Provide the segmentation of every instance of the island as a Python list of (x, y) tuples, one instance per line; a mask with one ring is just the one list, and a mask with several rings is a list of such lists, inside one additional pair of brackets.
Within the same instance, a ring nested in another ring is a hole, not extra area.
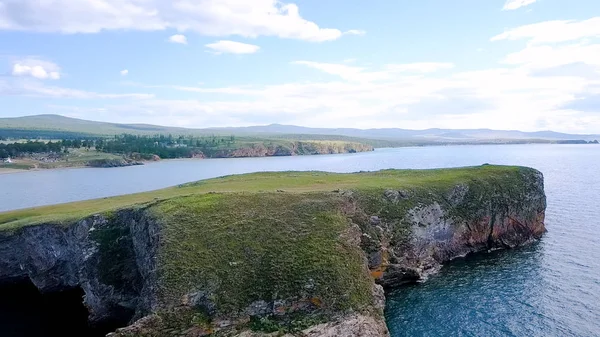
[(0, 213), (0, 284), (31, 283), (44, 294), (80, 288), (91, 325), (102, 327), (111, 337), (208, 336), (389, 336), (383, 316), (386, 289), (424, 280), (448, 261), (474, 253), (516, 247), (534, 242), (543, 235), (546, 203), (542, 173), (532, 168), (484, 165), (475, 167), (426, 170), (389, 170), (343, 174), (316, 172), (257, 173), (224, 177), (182, 185), (152, 192)]

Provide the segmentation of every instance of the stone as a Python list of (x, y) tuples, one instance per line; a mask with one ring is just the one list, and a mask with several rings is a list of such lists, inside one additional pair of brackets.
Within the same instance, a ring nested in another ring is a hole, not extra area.
[(389, 201), (393, 203), (397, 203), (401, 200), (409, 199), (410, 195), (407, 191), (401, 190), (386, 190), (384, 193), (385, 198)]
[(341, 319), (337, 321), (318, 325), (302, 331), (302, 336), (311, 337), (389, 337), (389, 332), (385, 323), (382, 318), (377, 318), (370, 316), (357, 314)]
[(373, 252), (368, 255), (369, 268), (371, 269), (375, 268), (379, 266), (383, 263), (383, 252), (380, 250)]
[(381, 223), (381, 219), (377, 216), (371, 216), (369, 221), (371, 225), (376, 226), (380, 224)]
[(271, 305), (265, 301), (263, 300), (258, 300), (260, 301), (255, 301), (250, 304), (246, 309), (246, 313), (250, 316), (265, 316), (272, 313), (273, 310)]
[(200, 292), (195, 292), (187, 295), (186, 298), (183, 302), (184, 305), (190, 306), (196, 309), (209, 315), (214, 315), (216, 312), (216, 305), (212, 300), (213, 296), (210, 292), (206, 291), (198, 291)]
[(463, 201), (469, 190), (469, 186), (467, 185), (462, 184), (454, 187), (446, 197), (448, 201), (452, 206), (456, 206), (463, 202)]

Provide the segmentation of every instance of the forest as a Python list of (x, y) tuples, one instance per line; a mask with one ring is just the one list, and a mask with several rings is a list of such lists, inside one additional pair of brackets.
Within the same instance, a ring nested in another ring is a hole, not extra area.
[(38, 140), (21, 142), (11, 142), (6, 140), (0, 144), (0, 158), (12, 157), (17, 158), (35, 154), (47, 153), (62, 154), (67, 154), (69, 149), (76, 148), (82, 148), (93, 149), (102, 152), (128, 156), (135, 154), (142, 159), (149, 159), (154, 155), (164, 158), (186, 158), (202, 154), (218, 148), (221, 149), (233, 146), (236, 141), (234, 136), (224, 137), (209, 136), (205, 137), (188, 137), (167, 135), (145, 136), (125, 134), (107, 138), (85, 139), (66, 139), (46, 142)]

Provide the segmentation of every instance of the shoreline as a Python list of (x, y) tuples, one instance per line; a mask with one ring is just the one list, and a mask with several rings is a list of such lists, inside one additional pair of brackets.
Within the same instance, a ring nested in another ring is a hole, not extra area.
[(309, 154), (297, 155), (275, 156), (259, 156), (237, 157), (200, 158), (173, 158), (161, 159), (157, 161), (149, 160), (142, 160), (134, 161), (130, 164), (110, 167), (99, 167), (87, 165), (69, 165), (46, 168), (42, 167), (33, 167), (29, 169), (21, 168), (0, 167), (0, 175), (24, 173), (27, 172), (48, 171), (53, 170), (78, 169), (95, 168), (105, 168), (107, 169), (120, 167), (139, 166), (168, 161), (180, 161), (203, 160), (212, 160), (216, 159), (221, 160), (225, 159), (256, 158), (285, 157), (299, 157), (312, 156), (335, 155), (353, 154), (373, 152), (379, 150), (391, 149), (408, 148), (438, 147), (455, 146), (499, 146), (503, 145), (507, 146), (512, 145), (579, 145), (583, 146), (589, 144), (567, 144), (545, 143), (487, 143), (483, 144), (439, 144), (417, 145), (412, 145), (396, 147), (387, 147), (375, 148), (371, 151), (351, 152), (328, 154)]
[(37, 171), (40, 169), (20, 169), (4, 168), (0, 168), (0, 175), (9, 174), (13, 174), (25, 172)]
[(46, 167), (33, 167), (28, 169), (24, 168), (20, 169), (18, 168), (0, 167), (0, 174), (13, 174), (25, 172), (46, 171), (54, 170), (75, 169), (100, 168), (108, 169), (121, 167), (142, 166), (155, 163), (177, 161), (196, 161), (213, 160), (236, 159), (261, 158), (290, 157), (306, 157), (313, 156), (336, 155), (343, 155), (373, 152), (377, 149), (369, 151), (353, 152), (318, 154), (292, 155), (276, 156), (259, 156), (237, 157), (196, 158), (169, 158), (157, 160), (140, 160), (132, 161), (129, 165), (109, 166), (104, 167), (100, 166), (92, 166), (88, 164), (80, 165), (68, 165), (45, 168)]

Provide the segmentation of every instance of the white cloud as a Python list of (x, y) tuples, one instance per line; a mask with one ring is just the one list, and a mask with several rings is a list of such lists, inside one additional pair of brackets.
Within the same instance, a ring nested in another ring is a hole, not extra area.
[(366, 35), (366, 31), (362, 30), (358, 30), (352, 29), (354, 30), (349, 30), (345, 32), (344, 33), (344, 34), (351, 35), (355, 35), (362, 36)]
[[(194, 87), (176, 86), (171, 88), (191, 94), (187, 99), (146, 99), (120, 105), (103, 105), (98, 108), (107, 108), (107, 120), (123, 120), (124, 116), (138, 116), (137, 121), (193, 127), (267, 124), (275, 122), (320, 127), (396, 127), (422, 129), (435, 127), (444, 128), (482, 128), (537, 130), (541, 127), (561, 131), (597, 133), (600, 128), (600, 116), (565, 108), (566, 104), (575, 101), (581, 95), (591, 91), (589, 80), (575, 76), (535, 77), (525, 67), (510, 67), (476, 71), (460, 72), (439, 78), (429, 74), (417, 76), (407, 76), (397, 73), (390, 73), (388, 78), (380, 81), (355, 81), (351, 75), (348, 80), (281, 83), (267, 86), (255, 85), (240, 87)], [(378, 72), (365, 68), (361, 72)]]
[(29, 79), (11, 78), (0, 79), (0, 96), (20, 96), (33, 97), (50, 98), (73, 99), (132, 99), (141, 100), (153, 98), (155, 95), (142, 93), (103, 93), (53, 86), (46, 85), (39, 81)]
[(142, 93), (100, 93), (47, 86), (33, 79), (9, 77), (5, 81), (0, 77), (0, 95), (23, 95), (36, 97), (90, 99), (98, 106), (84, 107), (101, 111), (105, 119), (118, 122), (144, 122), (192, 127), (257, 125), (275, 122), (311, 126), (360, 127), (395, 127), (421, 129), (432, 128), (484, 128), (532, 130), (547, 129), (571, 132), (600, 133), (600, 116), (597, 108), (600, 97), (600, 44), (590, 37), (596, 36), (590, 21), (561, 21), (561, 25), (569, 34), (554, 36), (544, 30), (557, 21), (539, 23), (534, 29), (518, 27), (505, 33), (501, 39), (523, 39), (525, 45), (506, 54), (494, 68), (464, 71), (449, 62), (427, 62), (369, 65), (363, 60), (334, 63), (307, 61), (291, 62), (296, 67), (307, 67), (321, 72), (305, 71), (310, 75), (317, 75), (313, 80), (302, 82), (286, 81), (272, 85), (240, 84), (234, 86), (176, 85), (146, 86), (133, 83), (129, 86), (181, 91), (175, 96), (181, 99), (166, 99)]
[(215, 53), (220, 54), (224, 53), (241, 54), (249, 54), (256, 53), (260, 48), (259, 46), (232, 41), (224, 40), (220, 40), (220, 41), (213, 43), (205, 45), (206, 47), (210, 49)]
[(386, 69), (392, 72), (397, 72), (420, 73), (430, 73), (435, 72), (441, 70), (450, 69), (454, 68), (454, 64), (450, 63), (430, 62), (423, 62), (419, 63), (397, 64), (393, 64), (386, 66)]
[(60, 68), (55, 64), (51, 62), (34, 59), (26, 59), (15, 62), (12, 69), (12, 75), (17, 76), (30, 76), (35, 78), (44, 80), (47, 79), (51, 79), (56, 80), (60, 79)]
[(345, 80), (363, 82), (367, 82), (381, 80), (387, 78), (388, 74), (384, 72), (379, 72), (365, 71), (365, 68), (353, 66), (351, 66), (344, 64), (327, 63), (308, 61), (294, 61), (293, 64), (303, 65), (312, 68), (316, 69), (329, 74), (338, 76)]
[(516, 9), (530, 5), (536, 2), (538, 0), (507, 0), (503, 8), (503, 10), (516, 10)]
[(600, 17), (595, 17), (590, 19), (581, 21), (569, 20), (562, 21), (558, 20), (554, 21), (548, 21), (522, 26), (508, 30), (501, 34), (492, 37), (490, 41), (527, 39), (532, 43), (538, 44), (547, 43), (554, 43), (571, 41), (586, 38), (593, 38), (600, 37)]
[(127, 76), (129, 72), (127, 69), (123, 69), (125, 70), (121, 70), (120, 73), (122, 76)]
[(169, 41), (173, 43), (183, 44), (187, 44), (187, 39), (185, 35), (180, 34), (176, 34), (169, 37)]
[[(600, 45), (590, 38), (600, 37), (600, 16), (586, 20), (580, 21), (548, 21), (514, 28), (492, 38), (492, 41), (525, 39), (528, 43), (524, 49), (509, 54), (501, 61), (506, 64), (519, 66), (523, 69), (534, 71), (578, 64), (584, 65), (588, 71), (600, 67)], [(582, 75), (580, 70), (577, 76)]]
[(158, 0), (95, 0), (91, 1), (69, 0), (42, 1), (36, 0), (1, 0), (0, 5), (4, 5), (0, 13), (0, 29), (24, 31), (73, 33), (95, 33), (105, 30), (134, 30), (153, 31), (171, 29), (176, 29), (181, 32), (190, 31), (209, 36), (220, 36), (237, 35), (245, 37), (272, 36), (318, 42), (338, 39), (343, 35), (339, 29), (323, 28), (301, 16), (297, 5), (276, 0), (180, 0), (176, 1)]
[(411, 73), (415, 74), (422, 73), (432, 73), (441, 70), (454, 68), (453, 63), (439, 63), (431, 62), (400, 64), (393, 64), (385, 65), (382, 70), (368, 70), (362, 67), (348, 65), (349, 62), (344, 61), (345, 64), (327, 63), (307, 61), (296, 61), (292, 64), (304, 65), (324, 72), (332, 75), (336, 75), (346, 80), (368, 82), (389, 79), (395, 73)]
[(550, 68), (572, 64), (579, 63), (600, 67), (600, 44), (595, 44), (575, 43), (577, 44), (559, 45), (529, 45), (523, 50), (507, 55), (503, 60), (504, 63), (514, 65), (521, 65), (531, 69), (539, 69)]
[[(223, 87), (203, 87), (173, 86), (169, 88), (189, 93), (189, 99), (171, 100), (153, 99), (109, 109), (117, 119), (124, 110), (158, 123), (185, 126), (219, 126), (268, 124), (275, 122), (319, 127), (325, 125), (339, 127), (396, 127), (422, 129), (431, 128), (484, 128), (538, 130), (542, 128), (562, 131), (596, 133), (600, 130), (600, 116), (567, 107), (590, 94), (600, 95), (600, 78), (591, 79), (572, 73), (562, 74), (557, 72), (538, 77), (528, 65), (528, 58), (497, 68), (474, 71), (455, 71), (451, 73), (433, 73), (431, 69), (451, 69), (451, 63), (426, 63), (402, 65), (384, 65), (377, 67), (361, 67), (345, 64), (298, 61), (293, 64), (307, 66), (337, 76), (339, 80), (325, 80), (296, 83), (292, 82), (264, 86), (258, 85)], [(161, 114), (168, 114), (168, 119), (160, 119)], [(596, 82), (597, 88), (591, 87)]]

